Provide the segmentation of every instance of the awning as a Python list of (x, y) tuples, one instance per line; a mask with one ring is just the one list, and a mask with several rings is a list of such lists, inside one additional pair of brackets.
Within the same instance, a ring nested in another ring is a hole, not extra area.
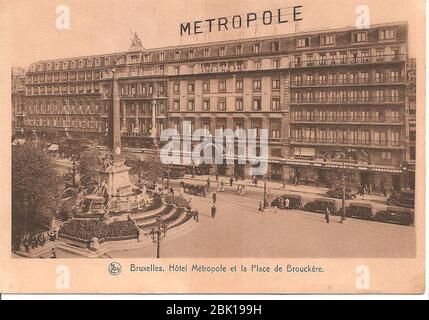
[(48, 147), (48, 151), (58, 151), (59, 149), (59, 145), (57, 144), (52, 144)]

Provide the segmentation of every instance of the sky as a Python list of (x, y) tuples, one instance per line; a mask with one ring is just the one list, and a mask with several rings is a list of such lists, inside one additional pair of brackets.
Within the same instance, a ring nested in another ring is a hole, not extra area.
[[(287, 1), (281, 0), (108, 0), (0, 0), (0, 5), (2, 58), (8, 61), (11, 66), (27, 67), (30, 63), (42, 60), (127, 51), (132, 36), (130, 30), (137, 32), (145, 48), (153, 48), (194, 43), (236, 39), (277, 34), (292, 34), (295, 30), (304, 31), (354, 26), (357, 15), (355, 11), (358, 5), (367, 5), (370, 10), (370, 24), (400, 21), (409, 21), (410, 56), (414, 56), (416, 48), (416, 13), (423, 8), (416, 8), (416, 2), (403, 0), (342, 0), (325, 0), (321, 1), (299, 0)], [(180, 36), (180, 23), (185, 22), (227, 16), (240, 15), (244, 16), (250, 12), (261, 13), (266, 10), (276, 11), (280, 7), (285, 14), (290, 11), (289, 7), (302, 5), (302, 19), (297, 27), (294, 23), (265, 26), (260, 21), (256, 27), (234, 31), (214, 32), (196, 36)], [(57, 17), (56, 8), (59, 4), (70, 7), (70, 29), (57, 29), (55, 24)]]

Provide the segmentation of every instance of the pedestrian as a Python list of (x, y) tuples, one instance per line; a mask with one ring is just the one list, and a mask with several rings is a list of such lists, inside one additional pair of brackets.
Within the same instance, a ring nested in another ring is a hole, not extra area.
[(56, 252), (55, 248), (52, 248), (51, 251), (51, 259), (53, 259), (57, 258)]
[(212, 219), (213, 218), (215, 218), (216, 212), (217, 210), (215, 204), (213, 204), (211, 210)]
[(225, 182), (221, 181), (220, 188), (221, 188), (220, 191), (223, 192), (224, 192), (224, 183)]
[(325, 216), (326, 223), (328, 223), (329, 225), (330, 221), (330, 216), (331, 214), (329, 206), (327, 206)]
[(258, 210), (261, 214), (262, 213), (264, 212), (264, 207), (262, 201), (259, 201), (259, 205)]
[(194, 219), (198, 224), (199, 220), (199, 212), (197, 210), (193, 210), (193, 217)]
[(296, 175), (294, 178), (294, 186), (296, 187), (298, 184), (298, 178)]
[(369, 184), (369, 194), (372, 195), (373, 193), (373, 185), (371, 184)]
[(207, 189), (210, 189), (210, 177), (208, 177), (207, 180)]
[(213, 192), (212, 196), (213, 204), (215, 204), (217, 199), (217, 195), (216, 192), (217, 191)]
[(244, 197), (245, 193), (244, 195), (245, 187), (244, 185), (241, 185), (241, 196)]
[(272, 206), (271, 205), (271, 195), (269, 189), (267, 189), (267, 199), (268, 207)]
[(287, 197), (284, 201), (284, 205), (285, 209), (287, 209), (288, 210), (290, 205), (290, 201)]
[(171, 195), (175, 194), (174, 193), (174, 190), (172, 186), (170, 186), (169, 189)]
[(215, 178), (216, 176), (216, 182), (218, 182), (219, 178), (219, 174), (217, 172)]
[(233, 182), (234, 180), (232, 176), (231, 176), (229, 181), (230, 183), (230, 187), (234, 186), (233, 185)]

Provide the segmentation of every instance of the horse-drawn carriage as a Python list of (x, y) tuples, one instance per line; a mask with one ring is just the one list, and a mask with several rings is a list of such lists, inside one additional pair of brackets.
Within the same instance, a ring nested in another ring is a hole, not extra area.
[(184, 192), (189, 194), (194, 195), (206, 197), (207, 193), (208, 195), (207, 187), (203, 185), (197, 185), (181, 182), (180, 185), (181, 188), (183, 188)]

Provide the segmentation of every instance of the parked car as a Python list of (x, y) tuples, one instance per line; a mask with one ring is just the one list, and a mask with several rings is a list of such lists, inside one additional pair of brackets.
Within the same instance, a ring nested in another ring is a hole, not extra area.
[(326, 209), (329, 207), (331, 214), (335, 215), (337, 211), (337, 208), (335, 200), (324, 198), (319, 198), (309, 202), (305, 205), (303, 209), (306, 211), (316, 212), (321, 213), (326, 213)]
[[(334, 187), (336, 188), (331, 188), (331, 189), (327, 191), (326, 196), (330, 197), (331, 198), (337, 198), (342, 199), (343, 197), (343, 191), (342, 187)], [(357, 194), (357, 192), (351, 190), (350, 188), (346, 188), (345, 193), (345, 199), (349, 200), (350, 199), (355, 199)]]
[(275, 206), (279, 208), (283, 209), (281, 205), (281, 199), (288, 199), (289, 201), (289, 208), (292, 209), (299, 209), (301, 206), (301, 196), (297, 195), (289, 194), (285, 194), (279, 197), (278, 197), (271, 202), (271, 206)]
[(414, 190), (405, 190), (401, 191), (396, 191), (391, 194), (388, 198), (386, 203), (390, 206), (397, 206), (410, 207), (414, 207), (415, 198), (415, 194)]
[(397, 207), (387, 207), (387, 209), (386, 210), (378, 211), (375, 216), (375, 220), (379, 222), (395, 223), (397, 224), (413, 226), (414, 224), (414, 211), (413, 209)]
[(350, 203), (350, 204), (346, 209), (346, 217), (356, 218), (366, 220), (370, 220), (370, 221), (374, 220), (375, 216), (373, 209), (371, 204), (361, 203)]

